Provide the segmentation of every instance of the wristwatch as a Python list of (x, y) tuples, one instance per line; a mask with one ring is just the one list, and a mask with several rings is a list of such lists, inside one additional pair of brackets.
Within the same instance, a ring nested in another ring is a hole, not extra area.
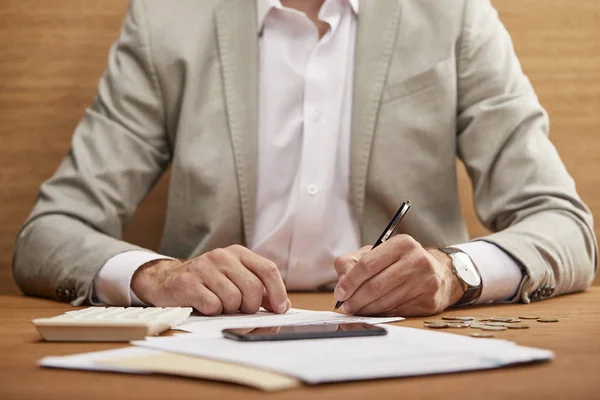
[(454, 273), (458, 278), (463, 288), (464, 293), (460, 300), (454, 306), (460, 306), (473, 304), (480, 296), (482, 289), (482, 283), (481, 276), (475, 264), (468, 254), (458, 249), (450, 247), (440, 249), (450, 256), (452, 260), (452, 268)]

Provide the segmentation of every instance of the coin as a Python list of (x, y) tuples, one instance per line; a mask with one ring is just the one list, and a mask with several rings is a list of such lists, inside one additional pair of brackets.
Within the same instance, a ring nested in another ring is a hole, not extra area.
[(510, 317), (493, 317), (489, 319), (492, 322), (498, 322), (509, 323), (514, 319)]
[(512, 323), (518, 323), (522, 322), (522, 320), (518, 318), (514, 318), (511, 322)]
[(425, 322), (424, 320), (424, 324), (431, 324), (441, 322), (441, 321), (426, 320)]
[(493, 334), (489, 333), (473, 333), (469, 336), (477, 338), (493, 338), (494, 336)]
[(559, 322), (559, 320), (555, 318), (540, 318), (536, 321), (540, 322), (547, 323)]
[(512, 324), (508, 326), (508, 329), (528, 329), (529, 327), (529, 325), (523, 324)]
[(472, 321), (476, 319), (473, 317), (467, 316), (463, 316), (461, 317), (455, 317), (455, 320), (460, 321)]
[(481, 329), (487, 325), (483, 324), (472, 324), (470, 327), (473, 329)]
[(519, 318), (527, 320), (536, 320), (540, 318), (539, 316), (533, 316), (530, 315), (526, 316), (520, 316)]
[(427, 327), (433, 329), (442, 329), (447, 328), (449, 327), (447, 323), (443, 323), (435, 322), (437, 323), (428, 324)]
[(460, 323), (449, 323), (447, 324), (449, 328), (469, 328), (469, 325)]
[(480, 328), (485, 331), (502, 331), (507, 330), (507, 327), (499, 326), (484, 326)]
[(510, 323), (502, 322), (487, 322), (483, 324), (487, 326), (493, 326), (506, 327), (510, 325)]

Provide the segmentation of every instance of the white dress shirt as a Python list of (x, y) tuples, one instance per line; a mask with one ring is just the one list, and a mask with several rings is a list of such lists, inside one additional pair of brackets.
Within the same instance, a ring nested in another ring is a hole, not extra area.
[[(353, 213), (350, 191), (350, 138), (353, 90), (354, 52), (359, 14), (359, 0), (326, 0), (319, 12), (319, 19), (329, 24), (330, 29), (320, 39), (317, 27), (303, 12), (282, 6), (279, 0), (257, 0), (259, 37), (259, 133), (256, 220), (250, 249), (276, 263), (289, 290), (311, 290), (333, 287), (338, 279), (332, 264), (337, 256), (357, 250), (361, 246), (358, 222)], [(472, 242), (456, 246), (470, 255), (481, 272), (483, 289), (479, 303), (508, 300), (514, 296), (522, 279), (521, 269), (502, 249), (485, 242)], [(131, 251), (114, 256), (101, 269), (94, 281), (95, 295), (99, 302), (115, 305), (142, 304), (130, 288), (131, 279), (137, 268), (150, 261), (168, 257), (145, 251)]]

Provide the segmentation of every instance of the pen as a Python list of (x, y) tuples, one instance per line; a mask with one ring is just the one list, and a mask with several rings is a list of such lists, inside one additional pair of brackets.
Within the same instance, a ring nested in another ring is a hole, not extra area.
[[(411, 201), (406, 201), (401, 205), (394, 216), (388, 224), (385, 229), (377, 240), (373, 246), (371, 250), (375, 249), (378, 246), (383, 243), (390, 238), (393, 233), (400, 222), (411, 207)], [(344, 301), (338, 301), (335, 306), (334, 310), (336, 310), (343, 305)]]

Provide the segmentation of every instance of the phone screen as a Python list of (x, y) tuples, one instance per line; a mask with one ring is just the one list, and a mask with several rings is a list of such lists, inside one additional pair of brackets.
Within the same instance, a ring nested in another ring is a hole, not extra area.
[(382, 327), (361, 323), (342, 323), (340, 324), (324, 324), (302, 325), (278, 326), (254, 328), (246, 328), (226, 329), (222, 331), (224, 337), (235, 340), (242, 341), (260, 341), (283, 340), (313, 339), (332, 338), (368, 336), (379, 336), (386, 335), (387, 331)]

